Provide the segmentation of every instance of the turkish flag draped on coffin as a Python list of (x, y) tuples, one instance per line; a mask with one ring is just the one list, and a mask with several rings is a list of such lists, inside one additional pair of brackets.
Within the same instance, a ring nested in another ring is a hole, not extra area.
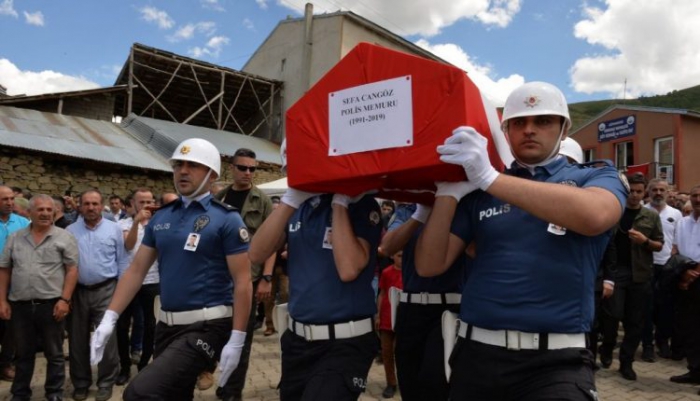
[[(489, 140), (488, 150), (491, 162), (500, 171), (503, 167), (503, 147), (507, 148), (496, 110), (482, 95), (463, 70), (449, 65), (365, 43), (361, 43), (353, 49), (288, 110), (286, 117), (287, 165), (289, 186), (305, 191), (323, 193), (341, 193), (353, 196), (371, 190), (379, 191), (378, 196), (391, 199), (432, 204), (435, 181), (459, 181), (467, 179), (462, 167), (441, 162), (435, 149), (459, 126), (472, 126)], [(494, 132), (499, 146), (498, 151), (494, 142)]]

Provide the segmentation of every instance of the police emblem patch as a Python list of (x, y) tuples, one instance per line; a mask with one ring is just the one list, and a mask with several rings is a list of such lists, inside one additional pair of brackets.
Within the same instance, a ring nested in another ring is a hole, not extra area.
[(180, 152), (181, 154), (185, 155), (189, 153), (191, 149), (190, 146), (189, 146), (186, 145), (181, 147)]
[(532, 95), (525, 98), (524, 103), (527, 107), (533, 108), (537, 106), (541, 101), (537, 96)]
[(371, 211), (369, 215), (369, 219), (372, 224), (373, 225), (378, 225), (381, 219), (379, 213), (376, 211)]
[(241, 227), (239, 230), (239, 237), (242, 243), (248, 243), (250, 239), (249, 233), (247, 229), (245, 227)]
[(210, 217), (207, 215), (200, 215), (202, 216), (198, 216), (194, 223), (194, 225), (193, 229), (195, 233), (198, 233), (208, 225), (210, 221)]

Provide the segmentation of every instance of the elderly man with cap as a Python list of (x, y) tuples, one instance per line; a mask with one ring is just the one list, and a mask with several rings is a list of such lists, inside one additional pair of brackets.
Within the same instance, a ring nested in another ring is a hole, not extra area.
[(503, 174), (492, 167), (487, 152), (487, 140), (472, 127), (458, 127), (438, 150), (442, 161), (463, 166), (469, 182), (439, 183), (434, 205), (416, 247), (416, 270), (423, 276), (437, 275), (447, 270), (471, 242), (475, 241), (476, 255), (462, 293), (457, 342), (451, 356), (450, 399), (509, 400), (538, 400), (547, 399), (590, 400), (597, 398), (593, 373), (593, 358), (585, 347), (594, 312), (593, 298), (597, 268), (610, 237), (610, 230), (621, 217), (628, 191), (613, 166), (594, 168), (570, 163), (558, 154), (561, 140), (565, 138), (571, 125), (566, 100), (558, 88), (544, 82), (531, 82), (517, 88), (508, 98), (504, 108), (502, 126), (516, 162)]
[(106, 340), (114, 329), (118, 317), (137, 293), (150, 266), (157, 259), (159, 264), (161, 293), (161, 309), (156, 330), (154, 361), (138, 373), (124, 392), (124, 400), (156, 399), (161, 400), (192, 400), (197, 374), (206, 369), (211, 368), (220, 357), (220, 383), (224, 384), (238, 364), (245, 339), (245, 329), (251, 305), (252, 294), (249, 259), (247, 254), (249, 234), (237, 210), (213, 198), (209, 191), (211, 183), (219, 177), (221, 164), (220, 154), (214, 145), (204, 139), (192, 138), (184, 141), (177, 146), (170, 161), (173, 168), (174, 184), (181, 198), (164, 206), (153, 215), (147, 226), (142, 243), (131, 265), (120, 281), (105, 316), (96, 331), (91, 346), (92, 362), (97, 363), (101, 357)]

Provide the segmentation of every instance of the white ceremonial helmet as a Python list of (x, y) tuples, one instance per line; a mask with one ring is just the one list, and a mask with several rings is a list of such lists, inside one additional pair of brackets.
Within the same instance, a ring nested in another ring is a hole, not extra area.
[(567, 102), (562, 92), (556, 87), (550, 83), (536, 81), (527, 83), (515, 89), (508, 97), (504, 106), (502, 117), (502, 130), (507, 133), (508, 120), (519, 117), (542, 115), (556, 115), (564, 117), (566, 121), (564, 128), (571, 128), (571, 122)]
[(198, 138), (192, 138), (185, 140), (178, 145), (169, 161), (172, 166), (174, 161), (188, 161), (198, 163), (208, 167), (219, 177), (220, 176), (221, 160), (220, 154), (218, 150), (213, 144), (206, 140)]
[(573, 138), (568, 137), (562, 140), (560, 145), (559, 154), (563, 155), (570, 158), (579, 164), (583, 163), (583, 151), (581, 147)]

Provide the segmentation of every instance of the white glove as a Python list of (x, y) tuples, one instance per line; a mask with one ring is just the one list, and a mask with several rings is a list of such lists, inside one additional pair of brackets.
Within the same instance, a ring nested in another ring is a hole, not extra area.
[(465, 196), (470, 193), (478, 189), (478, 185), (470, 180), (471, 181), (449, 182), (436, 182), (437, 190), (434, 197), (445, 196), (451, 196), (455, 198), (458, 202)]
[(412, 215), (411, 218), (423, 224), (426, 222), (429, 215), (432, 209), (432, 207), (420, 204), (417, 204), (417, 207), (415, 211)]
[(354, 197), (350, 197), (350, 196), (342, 194), (334, 194), (332, 201), (332, 204), (337, 204), (346, 208), (351, 204), (355, 203), (362, 199), (367, 193), (367, 192), (361, 194)]
[(318, 194), (298, 190), (290, 187), (283, 196), (280, 201), (290, 206), (295, 209), (298, 209), (300, 205), (308, 199)]
[(487, 150), (487, 139), (485, 138), (473, 128), (464, 126), (455, 129), (452, 136), (447, 138), (444, 145), (438, 146), (437, 150), (441, 155), (441, 161), (452, 164), (461, 165), (465, 170), (469, 181), (476, 183), (479, 188), (486, 190), (497, 178), (499, 173), (491, 166)]
[(220, 374), (218, 386), (220, 387), (224, 387), (227, 381), (239, 363), (246, 336), (246, 333), (238, 330), (232, 330), (231, 336), (228, 342), (224, 347), (221, 353), (219, 368)]
[(97, 365), (102, 360), (106, 345), (110, 338), (119, 317), (119, 314), (111, 310), (106, 310), (102, 319), (95, 331), (91, 339), (90, 348), (90, 361), (91, 365)]

